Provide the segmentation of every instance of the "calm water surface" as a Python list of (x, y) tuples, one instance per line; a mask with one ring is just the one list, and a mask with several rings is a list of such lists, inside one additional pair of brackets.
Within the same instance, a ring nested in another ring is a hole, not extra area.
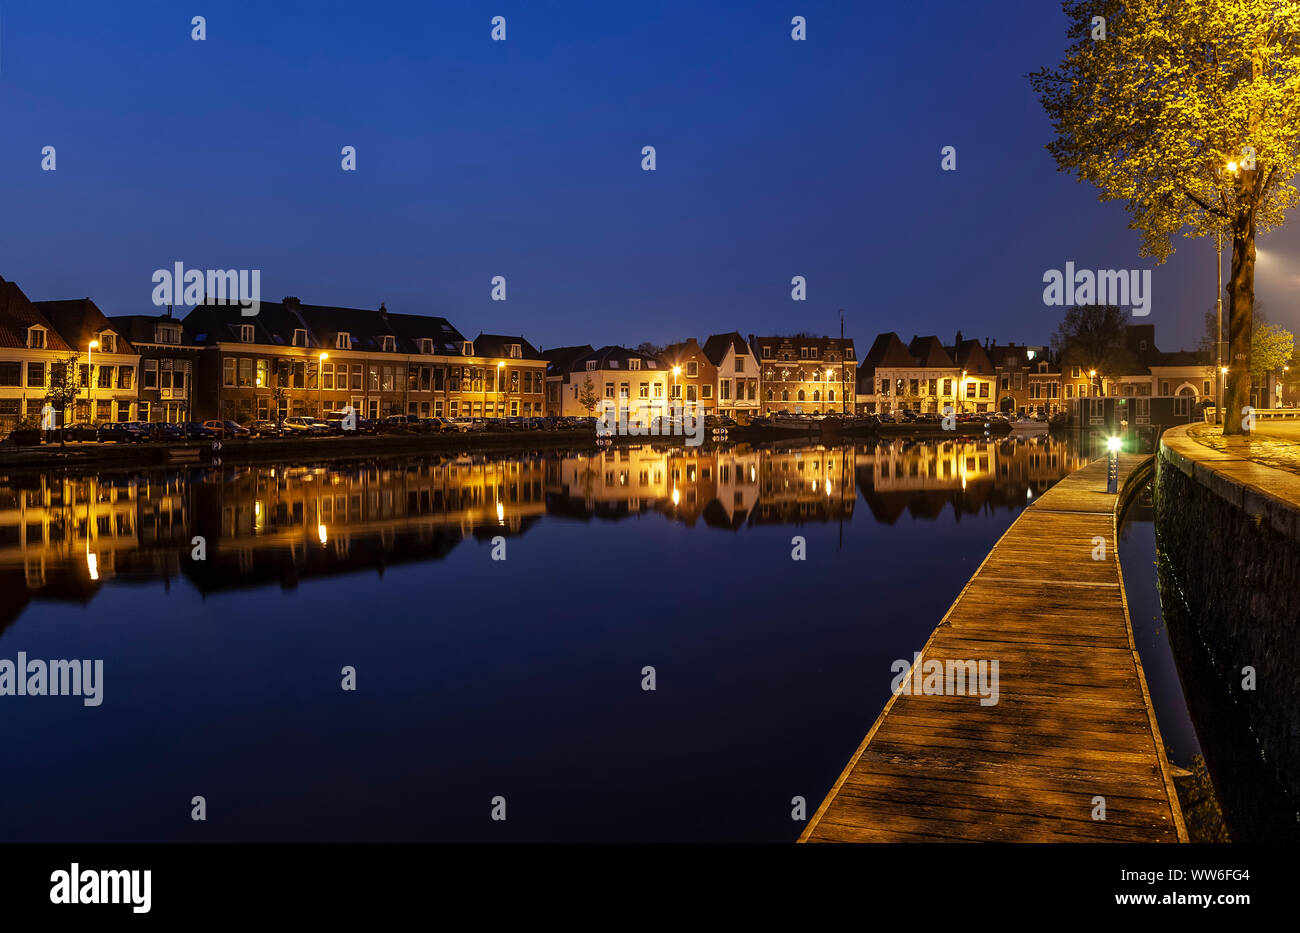
[[(584, 840), (790, 841), (803, 826), (789, 818), (793, 796), (815, 809), (889, 696), (890, 664), (918, 649), (987, 552), (1028, 501), (1089, 459), (1076, 441), (1040, 438), (767, 449), (630, 448), (490, 457), (420, 458), (160, 472), (0, 476), (0, 658), (103, 659), (103, 703), (90, 709), (75, 697), (2, 697), (0, 778), (11, 799), (0, 835), (5, 840)], [(189, 818), (194, 796), (206, 798), (207, 822)], [(341, 690), (343, 667), (356, 668), (356, 691)], [(507, 821), (489, 818), (497, 795), (506, 798)], [(194, 536), (205, 538), (206, 560), (192, 560)], [(804, 539), (806, 560), (791, 560), (795, 537)], [(641, 689), (647, 666), (655, 668), (656, 690)]]

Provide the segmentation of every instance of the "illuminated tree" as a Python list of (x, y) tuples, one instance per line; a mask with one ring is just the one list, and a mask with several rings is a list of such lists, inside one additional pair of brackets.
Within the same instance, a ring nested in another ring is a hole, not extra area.
[[(1299, 194), (1290, 181), (1300, 170), (1300, 0), (1063, 0), (1072, 44), (1058, 69), (1043, 69), (1029, 76), (1058, 136), (1048, 147), (1059, 168), (1100, 188), (1100, 199), (1124, 201), (1133, 227), (1142, 233), (1142, 253), (1163, 262), (1173, 251), (1172, 236), (1221, 236), (1232, 241), (1228, 326), (1230, 359), (1225, 407), (1234, 412), (1249, 404), (1256, 234), (1280, 224)], [(1224, 419), (1226, 433), (1243, 433), (1239, 418)]]

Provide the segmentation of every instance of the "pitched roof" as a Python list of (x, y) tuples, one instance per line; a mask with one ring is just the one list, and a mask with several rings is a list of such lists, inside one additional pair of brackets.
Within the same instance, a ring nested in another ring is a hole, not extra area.
[(944, 347), (942, 341), (936, 336), (914, 337), (908, 349), (919, 365), (926, 368), (955, 368), (955, 363)]
[(578, 359), (583, 358), (595, 351), (590, 345), (553, 348), (542, 352), (542, 358), (547, 361), (546, 375), (551, 376), (556, 376), (565, 374), (571, 371), (573, 363)]
[(48, 331), (46, 339), (47, 349), (65, 351), (72, 349), (55, 328), (50, 320), (39, 311), (16, 284), (0, 278), (0, 348), (25, 348), (27, 344), (27, 330), (30, 325), (44, 326)]
[(967, 339), (949, 350), (956, 365), (971, 373), (978, 374), (992, 374), (994, 371), (993, 362), (978, 339)]
[(157, 342), (156, 326), (161, 323), (175, 325), (181, 332), (181, 345), (194, 345), (191, 336), (185, 332), (181, 319), (165, 314), (157, 315), (116, 315), (108, 318), (115, 330), (133, 344), (153, 344)]
[(489, 334), (482, 333), (473, 340), (475, 355), (503, 359), (511, 358), (508, 351), (509, 345), (516, 344), (520, 345), (521, 359), (539, 361), (544, 359), (541, 353), (529, 342), (521, 336)]
[[(85, 347), (101, 333), (106, 330), (119, 331), (90, 298), (43, 301), (32, 303), (51, 323), (67, 343), (79, 350)], [(132, 354), (136, 352), (126, 335), (119, 333), (120, 340), (115, 352), (122, 354)]]
[(293, 346), (295, 330), (306, 331), (306, 348), (336, 349), (339, 334), (348, 334), (351, 350), (382, 352), (385, 337), (392, 337), (396, 353), (421, 353), (421, 339), (431, 339), (434, 353), (460, 356), (464, 336), (443, 317), (388, 312), (384, 305), (376, 310), (305, 304), (296, 298), (289, 297), (279, 302), (261, 301), (258, 315), (243, 316), (239, 305), (200, 305), (191, 310), (183, 321), (188, 335), (199, 345), (213, 345), (219, 342), (240, 342), (240, 330), (243, 325), (253, 325), (255, 343), (279, 346)]
[(728, 348), (732, 348), (736, 355), (752, 355), (750, 348), (744, 338), (737, 332), (711, 335), (703, 345), (703, 351), (706, 357), (716, 366), (721, 364), (725, 358)]
[(629, 370), (628, 361), (634, 359), (640, 360), (644, 369), (662, 371), (667, 369), (664, 361), (657, 357), (634, 350), (614, 345), (607, 345), (576, 358), (571, 365), (572, 370), (586, 369), (586, 362), (594, 361), (597, 369), (606, 369)]

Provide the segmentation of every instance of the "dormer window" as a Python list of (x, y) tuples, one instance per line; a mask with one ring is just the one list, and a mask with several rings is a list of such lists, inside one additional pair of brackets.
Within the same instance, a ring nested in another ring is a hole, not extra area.
[(764, 346), (761, 348), (762, 352), (762, 358), (766, 359), (770, 359), (772, 355), (771, 350), (773, 349), (769, 346)]
[(336, 335), (336, 349), (345, 350), (351, 350), (351, 335), (347, 332), (338, 332)]
[(855, 352), (853, 348), (846, 348), (844, 352), (844, 360), (853, 360), (855, 357)]
[(629, 369), (635, 371), (640, 370), (640, 365), (641, 361), (638, 359), (629, 359)]
[(156, 328), (155, 338), (157, 343), (164, 344), (180, 344), (180, 329), (177, 325), (171, 324), (159, 324)]
[(383, 337), (382, 348), (384, 352), (396, 352), (396, 338), (392, 335), (384, 335)]
[(254, 342), (254, 326), (250, 324), (242, 324), (240, 327), (240, 341), (246, 343), (250, 343)]
[(420, 338), (420, 352), (426, 354), (433, 354), (433, 340), (430, 338)]
[(508, 356), (513, 359), (518, 359), (522, 358), (521, 344), (510, 344), (508, 348)]
[(596, 361), (592, 360), (587, 360), (585, 366), (587, 372), (595, 371), (597, 367)]
[(474, 355), (474, 346), (472, 341), (464, 341), (462, 344), (462, 355), (469, 357)]
[(115, 343), (116, 339), (115, 335), (108, 333), (102, 333), (99, 337), (100, 348), (102, 352), (109, 353), (116, 353), (116, 348)]
[(27, 329), (27, 347), (34, 349), (45, 349), (47, 345), (47, 337), (45, 328), (37, 326), (32, 326)]
[(307, 330), (299, 328), (293, 330), (292, 346), (299, 347), (307, 347)]
[(617, 360), (610, 360), (608, 364), (609, 368), (614, 369), (619, 368), (619, 364)]

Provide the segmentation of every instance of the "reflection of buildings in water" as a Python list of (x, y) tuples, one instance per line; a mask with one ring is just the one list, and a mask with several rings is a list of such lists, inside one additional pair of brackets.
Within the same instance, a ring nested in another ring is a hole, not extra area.
[[(273, 467), (96, 477), (35, 477), (0, 481), (0, 626), (13, 620), (31, 598), (88, 600), (106, 579), (161, 579), (165, 584), (182, 572), (204, 591), (274, 581), (289, 584), (303, 576), (342, 572), (410, 560), (441, 558), (466, 537), (487, 538), (520, 534), (544, 512), (543, 465), (539, 460), (463, 458), (445, 463), (405, 463), (351, 467)], [(204, 538), (205, 560), (191, 557), (195, 535)]]
[(797, 524), (808, 521), (828, 521), (851, 517), (856, 499), (854, 480), (856, 468), (856, 455), (853, 447), (829, 448), (818, 445), (796, 450), (777, 449), (761, 451), (759, 499), (752, 521), (757, 524)]
[(549, 514), (587, 519), (591, 517), (618, 518), (653, 510), (670, 495), (666, 449), (648, 446), (612, 446), (604, 450), (587, 454), (565, 455), (549, 460), (546, 466), (547, 510)]
[(466, 536), (485, 539), (522, 533), (545, 511), (541, 460), (485, 460), (466, 457), (453, 461), (370, 464), (349, 468), (303, 467), (261, 467), (235, 471), (222, 483), (205, 483), (195, 488), (196, 534), (204, 534), (208, 544), (207, 561), (187, 563), (186, 571), (204, 589), (240, 584), (256, 584), (275, 579), (288, 586), (302, 578), (444, 557)]
[(857, 481), (877, 521), (893, 524), (905, 510), (915, 517), (935, 518), (951, 503), (955, 514), (972, 514), (999, 506), (1018, 507), (1089, 461), (1068, 442), (1049, 437), (1013, 438), (1003, 437), (935, 441), (897, 440), (866, 447), (859, 451)]
[(160, 474), (146, 480), (118, 477), (27, 476), (0, 480), (0, 618), (0, 626), (9, 624), (31, 597), (88, 601), (100, 584), (109, 579), (169, 578), (177, 572), (178, 556), (157, 551), (156, 545), (184, 540), (187, 514), (183, 478)]
[(850, 516), (854, 497), (851, 463), (838, 451), (816, 448), (799, 451), (757, 451), (744, 444), (729, 448), (679, 447), (616, 447), (596, 454), (564, 456), (547, 464), (548, 513), (583, 518), (619, 518), (654, 510), (692, 527), (699, 520), (712, 527), (737, 529), (750, 522), (792, 522)]

